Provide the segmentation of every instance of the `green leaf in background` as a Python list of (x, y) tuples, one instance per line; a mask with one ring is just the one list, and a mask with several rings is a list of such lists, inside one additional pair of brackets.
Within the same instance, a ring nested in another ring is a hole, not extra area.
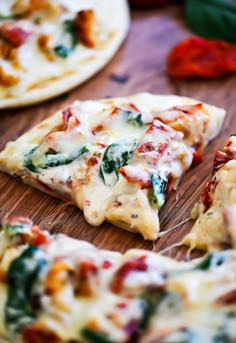
[(224, 40), (230, 42), (236, 42), (236, 4), (231, 1), (227, 0), (186, 0), (185, 5), (185, 13), (187, 22), (190, 27), (194, 32), (200, 36), (207, 38), (214, 39), (219, 39)]

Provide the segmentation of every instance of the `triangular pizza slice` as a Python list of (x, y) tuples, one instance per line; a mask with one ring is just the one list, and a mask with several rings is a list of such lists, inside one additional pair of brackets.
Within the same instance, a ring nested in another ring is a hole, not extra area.
[(9, 142), (4, 150), (0, 154), (0, 169), (22, 179), (22, 181), (69, 202), (76, 204), (83, 212), (88, 223), (97, 226), (106, 220), (114, 224), (134, 232), (140, 232), (144, 238), (154, 240), (158, 237), (159, 228), (158, 212), (165, 202), (166, 196), (172, 189), (176, 189), (184, 172), (202, 159), (202, 152), (207, 143), (219, 133), (226, 111), (189, 98), (163, 95), (153, 95), (149, 93), (142, 93), (132, 96), (94, 101), (76, 101), (65, 109), (59, 111), (30, 130), (14, 142)]

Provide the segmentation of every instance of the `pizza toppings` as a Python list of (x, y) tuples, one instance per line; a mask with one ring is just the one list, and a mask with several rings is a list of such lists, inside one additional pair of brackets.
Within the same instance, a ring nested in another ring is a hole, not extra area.
[(28, 139), (27, 134), (21, 138), (23, 143), (18, 145), (21, 150), (18, 158), (14, 175), (20, 175), (25, 181), (29, 180), (36, 187), (78, 206), (84, 213), (86, 220), (92, 225), (99, 225), (106, 220), (135, 232), (139, 232), (147, 239), (157, 239), (159, 230), (158, 212), (164, 204), (168, 193), (177, 188), (183, 173), (191, 167), (195, 154), (200, 155), (208, 140), (216, 134), (217, 117), (220, 124), (223, 119), (223, 112), (215, 115), (215, 117), (209, 115), (208, 105), (196, 103), (187, 99), (186, 103), (171, 97), (160, 99), (161, 106), (167, 100), (166, 107), (160, 109), (155, 95), (143, 94), (129, 98), (111, 99), (100, 101), (78, 101), (41, 123), (32, 130)]
[(29, 31), (27, 31), (16, 25), (9, 25), (7, 22), (0, 27), (0, 38), (4, 40), (14, 47), (14, 48), (18, 48), (25, 43), (28, 37), (30, 36), (31, 32)]
[[(70, 2), (63, 0), (52, 1), (48, 0), (15, 0), (7, 1), (0, 1), (0, 89), (1, 107), (12, 107), (19, 104), (23, 105), (42, 101), (64, 92), (83, 82), (104, 65), (115, 53), (127, 33), (129, 25), (129, 12), (126, 0), (116, 0), (111, 4), (102, 0), (86, 2), (77, 0)], [(116, 21), (111, 17), (114, 10), (116, 14)]]
[(8, 300), (6, 304), (5, 314), (6, 318), (6, 323), (10, 330), (17, 332), (21, 331), (25, 326), (36, 320), (35, 315), (31, 308), (30, 301), (33, 294), (33, 287), (39, 273), (46, 264), (47, 262), (44, 256), (38, 248), (34, 246), (30, 246), (25, 249), (21, 255), (12, 262), (9, 268), (7, 278), (9, 285), (8, 296)]
[(82, 10), (77, 13), (75, 20), (75, 26), (78, 37), (78, 38), (85, 46), (89, 48), (93, 48), (96, 47), (98, 38), (97, 37), (97, 27), (98, 25), (95, 14), (93, 10)]
[(184, 244), (194, 247), (206, 250), (210, 250), (214, 248), (220, 249), (228, 247), (235, 247), (236, 241), (235, 228), (235, 175), (236, 171), (235, 156), (235, 150), (236, 140), (234, 135), (231, 135), (227, 141), (224, 148), (224, 152), (218, 151), (215, 156), (212, 171), (212, 178), (207, 182), (199, 200), (192, 209), (191, 215), (193, 219), (197, 219), (191, 231), (184, 239)]
[[(152, 252), (135, 249), (128, 251), (123, 255), (98, 249), (86, 242), (78, 241), (62, 235), (52, 236), (48, 234), (49, 240), (39, 247), (19, 241), (17, 246), (12, 242), (3, 248), (1, 264), (10, 253), (11, 257), (6, 265), (7, 279), (0, 281), (1, 292), (5, 292), (6, 296), (1, 295), (0, 315), (4, 317), (4, 337), (16, 337), (16, 341), (28, 343), (32, 341), (65, 343), (70, 342), (114, 343), (143, 342), (147, 343), (160, 342), (178, 342), (184, 339), (188, 341), (192, 337), (198, 341), (202, 339), (206, 342), (216, 342), (221, 336), (234, 342), (236, 318), (235, 305), (235, 266), (236, 256), (234, 251), (220, 252), (212, 252), (199, 261), (185, 262), (178, 262)], [(5, 241), (15, 233), (16, 237), (24, 231), (33, 237), (35, 230), (39, 232), (41, 229), (25, 218), (11, 217), (2, 224), (1, 241)]]
[(168, 57), (168, 73), (171, 78), (191, 78), (195, 77), (208, 78), (213, 78), (224, 75), (236, 70), (236, 45), (217, 40), (209, 40), (199, 37), (190, 37), (179, 43), (170, 53)]
[[(67, 20), (63, 22), (63, 32), (61, 37), (61, 41), (54, 49), (55, 53), (60, 57), (64, 58), (68, 57), (75, 48), (78, 43), (78, 39), (76, 35), (74, 21), (70, 20)], [(66, 42), (70, 41), (69, 42), (69, 43)]]
[(106, 185), (114, 185), (119, 177), (119, 169), (127, 164), (129, 160), (134, 152), (137, 146), (136, 141), (131, 140), (127, 139), (113, 143), (107, 147), (105, 151), (101, 162), (100, 173), (103, 180)]
[(166, 198), (166, 194), (167, 186), (168, 182), (162, 178), (156, 173), (154, 171), (151, 175), (151, 181), (153, 192), (154, 198), (152, 195), (151, 203), (159, 209), (164, 205)]
[(79, 157), (85, 153), (89, 151), (89, 149), (85, 146), (84, 146), (76, 152), (72, 153), (69, 155), (65, 155), (61, 153), (54, 151), (49, 151), (45, 153), (40, 160), (36, 159), (35, 161), (34, 158), (34, 154), (36, 149), (31, 150), (29, 154), (28, 153), (25, 159), (25, 166), (30, 170), (33, 172), (38, 172), (40, 168), (45, 169), (53, 167), (57, 167), (57, 166), (69, 164)]

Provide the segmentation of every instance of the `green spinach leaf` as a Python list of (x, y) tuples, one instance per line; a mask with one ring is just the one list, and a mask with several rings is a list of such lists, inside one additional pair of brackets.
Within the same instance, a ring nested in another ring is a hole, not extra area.
[(81, 336), (87, 341), (85, 342), (92, 343), (117, 343), (112, 339), (110, 338), (106, 335), (102, 333), (101, 333), (86, 327), (81, 330)]
[(236, 42), (236, 4), (232, 2), (225, 0), (186, 0), (185, 10), (187, 22), (193, 31), (197, 34), (203, 37), (215, 39), (220, 39), (225, 40), (231, 42)]
[(138, 127), (143, 127), (144, 124), (142, 119), (142, 115), (141, 113), (137, 113), (132, 111), (125, 111), (124, 109), (123, 113), (125, 116), (127, 123), (128, 123), (133, 126)]
[(13, 20), (18, 18), (21, 16), (18, 14), (14, 14), (4, 15), (0, 13), (0, 20)]
[(54, 49), (55, 52), (59, 57), (66, 58), (73, 52), (76, 47), (78, 43), (78, 36), (76, 32), (76, 29), (75, 24), (73, 20), (65, 20), (63, 23), (63, 33), (61, 37), (61, 43), (57, 45)]
[(119, 169), (124, 166), (127, 165), (128, 161), (132, 156), (138, 144), (135, 140), (126, 139), (112, 144), (107, 147), (104, 153), (100, 168), (100, 174), (103, 180), (106, 185), (113, 185), (117, 182), (119, 175)]
[(63, 165), (66, 165), (71, 163), (85, 153), (89, 151), (88, 147), (85, 146), (83, 147), (77, 151), (68, 155), (58, 152), (52, 152), (54, 153), (49, 152), (45, 153), (39, 160), (35, 161), (34, 158), (34, 154), (36, 151), (38, 147), (34, 148), (25, 155), (24, 162), (24, 166), (32, 172), (39, 172), (40, 168), (42, 169), (46, 169), (51, 167), (55, 167)]
[(159, 209), (164, 205), (166, 198), (166, 191), (168, 182), (162, 178), (161, 177), (160, 175), (155, 172), (152, 172), (151, 177), (152, 191), (150, 195), (149, 194), (149, 198), (153, 206), (157, 207)]
[(227, 257), (223, 254), (219, 252), (210, 252), (199, 264), (194, 267), (194, 270), (207, 270), (221, 265), (226, 261)]
[(31, 323), (36, 320), (36, 316), (35, 312), (31, 308), (30, 303), (30, 299), (32, 295), (33, 287), (41, 270), (46, 265), (47, 261), (43, 255), (40, 249), (34, 246), (29, 246), (21, 255), (12, 262), (8, 271), (8, 283), (9, 285), (7, 302), (5, 306), (5, 321), (8, 328), (13, 332), (20, 332), (23, 328), (25, 326)]

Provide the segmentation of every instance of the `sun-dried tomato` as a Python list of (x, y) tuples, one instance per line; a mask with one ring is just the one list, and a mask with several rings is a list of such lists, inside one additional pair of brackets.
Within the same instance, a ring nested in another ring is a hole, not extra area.
[(136, 258), (136, 257), (127, 261), (122, 265), (120, 267), (116, 272), (113, 279), (111, 284), (111, 288), (114, 293), (118, 293), (121, 292), (125, 278), (133, 271), (140, 272), (146, 271), (148, 268), (148, 264), (147, 266), (146, 259), (147, 257), (145, 255), (141, 256)]
[(168, 55), (167, 64), (168, 75), (173, 78), (191, 78), (195, 77), (210, 78), (215, 78), (236, 71), (236, 45), (219, 40), (209, 40), (198, 37), (191, 37), (180, 42)]
[(17, 26), (10, 27), (8, 23), (4, 23), (0, 28), (0, 37), (1, 37), (6, 41), (11, 44), (14, 48), (17, 48), (24, 44), (26, 40), (29, 36), (32, 33), (29, 31), (27, 31)]

